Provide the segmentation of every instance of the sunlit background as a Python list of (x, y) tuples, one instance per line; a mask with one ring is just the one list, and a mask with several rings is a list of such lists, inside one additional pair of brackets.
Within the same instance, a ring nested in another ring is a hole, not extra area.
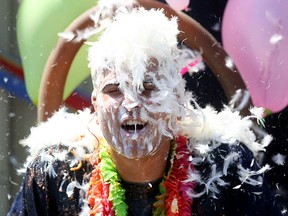
[[(25, 95), (23, 78), (19, 72), (19, 57), (16, 39), (16, 16), (19, 3), (15, 0), (0, 0), (0, 58), (1, 62), (0, 67), (0, 133), (1, 140), (0, 145), (0, 215), (6, 215), (17, 192), (21, 184), (22, 176), (18, 175), (16, 171), (22, 164), (26, 157), (25, 150), (22, 146), (18, 144), (18, 141), (28, 135), (31, 126), (36, 123), (36, 108)], [(5, 63), (9, 63), (4, 67)]]
[[(16, 37), (16, 28), (17, 14), (20, 0), (0, 0), (0, 137), (1, 135), (0, 147), (0, 215), (6, 215), (9, 210), (17, 192), (21, 186), (23, 176), (16, 172), (20, 167), (21, 169), (27, 155), (25, 148), (20, 145), (19, 141), (29, 135), (31, 127), (37, 125), (37, 107), (33, 104), (28, 96), (24, 81), (24, 77)], [(268, 178), (269, 182), (277, 191), (282, 192), (285, 198), (285, 203), (288, 199), (288, 186), (287, 181), (288, 175), (287, 171), (288, 157), (288, 134), (288, 108), (284, 106), (283, 110), (266, 117), (266, 130), (275, 137), (274, 141), (267, 150), (265, 163), (268, 162), (275, 168), (269, 172)], [(222, 95), (218, 92), (219, 88), (212, 88), (208, 85), (213, 81), (212, 77), (208, 72), (203, 74), (195, 75), (192, 81), (190, 80), (191, 87), (198, 95), (199, 99), (209, 103), (214, 102), (217, 108), (219, 102), (222, 106), (222, 102), (218, 98)], [(67, 105), (73, 109), (79, 109), (83, 105), (89, 105), (90, 101), (91, 82), (88, 77), (67, 99)], [(204, 26), (221, 42), (220, 25), (222, 14), (212, 14), (213, 7), (204, 7), (205, 3), (197, 15), (197, 9), (189, 11), (200, 23), (210, 19), (218, 21), (209, 27)], [(191, 6), (197, 2), (203, 2), (198, 0), (191, 0)], [(281, 92), (287, 93), (287, 86), (285, 89), (281, 88)], [(164, 2), (164, 0), (158, 0)]]
[[(19, 1), (15, 0), (0, 0), (0, 123), (0, 172), (0, 215), (6, 215), (9, 210), (17, 192), (21, 186), (23, 176), (16, 171), (23, 166), (27, 154), (26, 149), (18, 143), (22, 139), (29, 135), (31, 127), (37, 125), (37, 107), (31, 101), (27, 94), (24, 82), (23, 70), (20, 59), (19, 52), (17, 45), (16, 28), (17, 13), (19, 6)], [(72, 109), (78, 109), (79, 104), (89, 105), (90, 99), (89, 91), (91, 91), (91, 82), (89, 76), (67, 99), (68, 106)]]

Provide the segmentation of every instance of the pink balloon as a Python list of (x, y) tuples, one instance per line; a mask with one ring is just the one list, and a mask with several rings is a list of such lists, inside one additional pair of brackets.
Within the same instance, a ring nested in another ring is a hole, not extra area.
[(225, 9), (222, 26), (223, 45), (226, 50), (233, 60), (248, 88), (250, 92), (252, 100), (255, 106), (263, 107), (276, 112), (280, 111), (288, 105), (288, 14), (288, 0), (229, 0)]
[(170, 7), (174, 9), (175, 10), (182, 10), (187, 9), (187, 8), (189, 4), (190, 0), (166, 0), (166, 1)]

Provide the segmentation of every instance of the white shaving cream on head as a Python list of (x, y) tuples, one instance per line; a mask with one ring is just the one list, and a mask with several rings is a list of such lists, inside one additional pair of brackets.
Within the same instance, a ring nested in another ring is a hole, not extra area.
[[(161, 135), (172, 139), (174, 134), (179, 130), (176, 125), (177, 117), (185, 117), (185, 111), (184, 105), (187, 101), (185, 94), (185, 83), (180, 74), (180, 69), (186, 64), (180, 59), (181, 51), (177, 46), (177, 35), (179, 32), (176, 18), (167, 18), (162, 10), (157, 10), (153, 9), (148, 11), (142, 8), (139, 8), (129, 12), (122, 10), (116, 16), (114, 21), (107, 28), (98, 41), (94, 43), (90, 49), (89, 57), (92, 79), (94, 87), (94, 93), (97, 98), (97, 105), (104, 109), (105, 105), (105, 101), (98, 100), (98, 95), (103, 85), (103, 81), (115, 83), (119, 84), (119, 88), (123, 94), (125, 99), (121, 104), (121, 108), (116, 119), (121, 122), (122, 115), (125, 115), (137, 106), (141, 107), (141, 112), (135, 111), (138, 118), (155, 126), (155, 131), (161, 131)], [(133, 154), (139, 157), (155, 152), (161, 145), (161, 138), (158, 144), (151, 136), (157, 136), (157, 132), (153, 132), (150, 137), (141, 138), (139, 134), (134, 136), (129, 137), (130, 141), (119, 144), (119, 139), (123, 139), (123, 137), (118, 136), (116, 131), (112, 129), (113, 122), (108, 122), (108, 117), (106, 120), (107, 127), (114, 136), (111, 140), (117, 140), (118, 144), (123, 146), (117, 150), (121, 153), (131, 157), (131, 151), (135, 151), (135, 140), (141, 140), (141, 148), (138, 146), (139, 154)], [(144, 89), (143, 83), (148, 81), (153, 83), (157, 89), (149, 98), (141, 97), (141, 93)], [(114, 75), (110, 79), (105, 78), (111, 71)], [(114, 109), (107, 112), (116, 112)]]

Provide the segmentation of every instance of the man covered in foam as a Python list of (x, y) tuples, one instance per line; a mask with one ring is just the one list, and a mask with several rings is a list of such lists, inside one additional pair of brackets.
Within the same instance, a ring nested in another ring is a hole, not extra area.
[(103, 33), (98, 41), (92, 44), (89, 53), (89, 62), (94, 89), (92, 95), (92, 101), (95, 112), (91, 113), (87, 110), (72, 114), (62, 109), (47, 121), (34, 128), (30, 136), (21, 143), (30, 147), (31, 153), (23, 185), (11, 209), (10, 215), (281, 215), (262, 175), (269, 166), (259, 167), (255, 157), (259, 151), (263, 151), (269, 135), (262, 141), (257, 138), (251, 129), (253, 116), (242, 118), (238, 112), (232, 112), (228, 107), (219, 113), (210, 107), (204, 109), (191, 107), (191, 93), (185, 92), (185, 83), (178, 71), (186, 64), (181, 57), (187, 50), (178, 48), (177, 36), (179, 32), (176, 18), (167, 18), (162, 10), (147, 10), (140, 8), (131, 10), (121, 9), (113, 21)]
[[(100, 41), (94, 44), (91, 49), (89, 57), (94, 89), (92, 98), (94, 103), (97, 97), (97, 104), (96, 109), (100, 106), (104, 107), (107, 102), (99, 97), (99, 92), (117, 90), (123, 97), (123, 101), (115, 99), (113, 105), (110, 109), (105, 111), (110, 115), (118, 113), (113, 109), (119, 106), (120, 115), (112, 117), (118, 118), (118, 121), (123, 122), (132, 114), (135, 124), (134, 133), (128, 138), (139, 142), (143, 145), (129, 144), (121, 145), (128, 157), (133, 146), (138, 147), (134, 150), (144, 151), (148, 152), (138, 152), (136, 157), (142, 157), (156, 150), (163, 143), (160, 138), (152, 146), (149, 134), (158, 133), (157, 138), (163, 134), (171, 139), (177, 132), (176, 118), (185, 118), (185, 112), (184, 106), (187, 100), (184, 90), (185, 83), (180, 74), (174, 72), (179, 70), (183, 64), (180, 57), (181, 51), (177, 47), (177, 37), (178, 31), (176, 18), (172, 18), (170, 22), (160, 11), (153, 10), (148, 12), (141, 8), (141, 12), (134, 11), (129, 14), (121, 11), (116, 18), (118, 22), (112, 23), (104, 33)], [(115, 139), (109, 139), (112, 144), (115, 140), (119, 146), (119, 140), (125, 140), (125, 133), (124, 137), (118, 137), (119, 127), (123, 129), (124, 125), (118, 125), (113, 132), (109, 124), (110, 135)], [(137, 135), (136, 124), (145, 126), (147, 134), (141, 136)], [(153, 118), (158, 113), (162, 113), (163, 118)], [(106, 119), (103, 114), (102, 116), (107, 123), (114, 123), (114, 121)], [(100, 114), (103, 108), (100, 108), (97, 113)], [(151, 125), (151, 131), (147, 130), (149, 125)], [(154, 20), (159, 20), (159, 22), (154, 22)], [(142, 21), (141, 25), (137, 24)]]

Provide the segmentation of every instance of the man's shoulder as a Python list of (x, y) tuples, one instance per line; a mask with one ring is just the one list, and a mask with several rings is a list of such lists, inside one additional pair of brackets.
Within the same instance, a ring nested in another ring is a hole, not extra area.
[(82, 147), (78, 148), (72, 148), (66, 145), (57, 144), (41, 149), (35, 157), (30, 162), (27, 167), (26, 173), (27, 183), (31, 182), (32, 180), (37, 184), (39, 188), (45, 187), (53, 185), (61, 191), (63, 191), (67, 186), (67, 185), (73, 181), (77, 182), (81, 184), (85, 175), (91, 171), (92, 167), (89, 162), (90, 154), (88, 150)]
[(51, 117), (47, 122), (43, 122), (31, 129), (31, 134), (26, 139), (21, 141), (23, 145), (29, 147), (29, 154), (24, 169), (22, 169), (26, 175), (26, 183), (29, 184), (33, 181), (38, 188), (46, 188), (48, 184), (51, 185), (61, 191), (67, 187), (72, 182), (79, 184), (81, 184), (86, 173), (90, 172), (91, 168), (91, 164), (89, 162), (89, 158), (93, 151), (97, 140), (94, 135), (90, 132), (88, 126), (92, 116), (91, 112), (87, 110), (76, 113), (68, 113), (64, 108)]

